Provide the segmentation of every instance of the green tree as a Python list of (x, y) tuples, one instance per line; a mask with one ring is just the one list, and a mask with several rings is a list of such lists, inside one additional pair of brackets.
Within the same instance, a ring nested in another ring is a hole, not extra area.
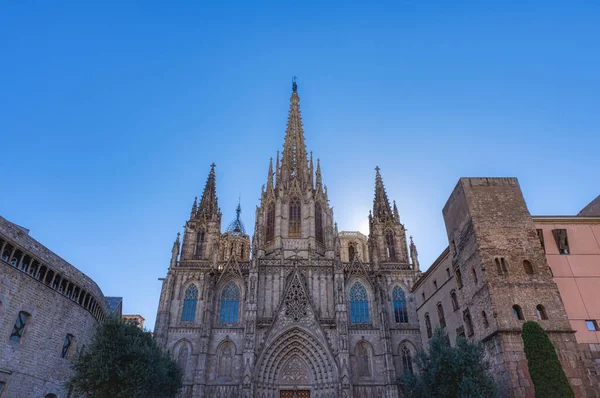
[(547, 334), (537, 322), (529, 321), (524, 323), (522, 331), (522, 337), (524, 345), (524, 349), (528, 362), (528, 369), (535, 388), (535, 398), (565, 398), (574, 397), (574, 393), (563, 370), (554, 347)]
[(98, 398), (126, 398), (175, 397), (181, 388), (182, 372), (177, 363), (171, 359), (169, 355), (160, 349), (150, 333), (142, 330), (136, 326), (116, 317), (110, 317), (97, 329), (91, 345), (87, 346), (73, 362), (74, 374), (67, 383), (67, 387), (77, 396), (83, 396)]
[(407, 374), (399, 381), (405, 394), (409, 398), (426, 398), (430, 397), (447, 398), (467, 397), (472, 398), (483, 398), (494, 397), (496, 393), (495, 383), (488, 371), (489, 365), (484, 358), (484, 351), (481, 344), (469, 342), (465, 337), (459, 336), (455, 347), (451, 347), (448, 337), (443, 329), (437, 328), (430, 342), (428, 351), (420, 350), (417, 354), (415, 362), (418, 371)]

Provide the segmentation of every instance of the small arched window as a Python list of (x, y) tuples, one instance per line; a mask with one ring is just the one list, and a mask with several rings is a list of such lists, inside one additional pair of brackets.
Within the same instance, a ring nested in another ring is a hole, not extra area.
[(348, 246), (348, 249), (349, 261), (353, 261), (354, 258), (356, 253), (355, 251), (355, 247), (353, 242), (350, 242)]
[(396, 286), (393, 290), (393, 301), (395, 320), (398, 323), (408, 323), (408, 318), (406, 298), (404, 291), (400, 287)]
[(543, 320), (547, 320), (548, 318), (546, 311), (544, 306), (540, 304), (536, 306), (536, 310), (538, 318), (538, 319)]
[(405, 375), (414, 373), (413, 372), (412, 359), (412, 355), (410, 349), (405, 345), (402, 349), (401, 351), (403, 367), (403, 371)]
[(529, 274), (534, 274), (534, 270), (532, 265), (530, 261), (526, 260), (523, 261), (523, 266), (526, 273)]
[(432, 332), (431, 323), (430, 319), (429, 314), (425, 314), (424, 319), (425, 317), (425, 322), (427, 334), (427, 337), (430, 338), (432, 337)]
[(275, 207), (273, 202), (272, 202), (268, 204), (267, 210), (266, 235), (266, 240), (267, 242), (271, 242), (274, 238), (274, 234), (275, 214)]
[(198, 297), (198, 291), (197, 287), (192, 283), (185, 291), (184, 301), (181, 321), (195, 321), (195, 316)]
[(301, 237), (301, 204), (299, 198), (295, 197), (290, 200), (289, 209), (289, 234), (288, 232), (289, 237)]
[(24, 311), (20, 311), (18, 315), (11, 333), (9, 339), (11, 341), (19, 343), (23, 335), (28, 322), (32, 315)]
[(218, 361), (218, 377), (228, 378), (232, 377), (233, 351), (233, 346), (230, 341), (226, 341), (221, 345), (220, 349)]
[(518, 305), (514, 305), (512, 308), (515, 319), (520, 320), (524, 320), (524, 318), (522, 310), (520, 306)]
[(387, 230), (385, 236), (386, 256), (388, 260), (392, 261), (396, 261), (396, 256), (395, 249), (393, 232), (389, 230)]
[(221, 295), (220, 312), (220, 322), (225, 323), (237, 323), (238, 321), (239, 306), (240, 292), (238, 286), (233, 282), (229, 282), (224, 288)]
[(179, 349), (179, 351), (177, 361), (182, 371), (182, 375), (185, 377), (186, 373), (188, 360), (189, 356), (189, 350), (187, 344), (182, 344)]
[(204, 229), (200, 229), (197, 234), (196, 251), (196, 256), (201, 257), (203, 254), (205, 243), (205, 233)]
[(370, 362), (369, 349), (367, 343), (359, 343), (357, 348), (358, 366), (358, 370), (359, 376), (365, 377), (371, 376)]
[(322, 208), (319, 202), (315, 202), (315, 233), (316, 241), (324, 244), (323, 222), (323, 219)]
[(351, 323), (356, 324), (365, 324), (370, 323), (369, 306), (367, 293), (365, 287), (359, 282), (355, 282), (350, 291), (350, 311)]

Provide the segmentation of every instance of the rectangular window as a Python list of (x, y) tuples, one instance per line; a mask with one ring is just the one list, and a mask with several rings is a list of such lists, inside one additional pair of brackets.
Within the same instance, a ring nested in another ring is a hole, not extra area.
[(31, 316), (29, 313), (22, 311), (19, 313), (9, 339), (11, 341), (19, 343), (24, 333), (25, 328), (29, 319)]
[(460, 270), (457, 268), (455, 271), (456, 280), (458, 288), (460, 289), (463, 287), (462, 276)]
[(564, 255), (570, 254), (567, 232), (567, 230), (565, 229), (556, 229), (552, 230), (558, 249), (560, 254), (566, 254)]
[(450, 278), (451, 277), (450, 270), (451, 269), (447, 268), (446, 269), (447, 278)]
[(541, 229), (536, 229), (537, 235), (543, 250), (544, 250), (545, 253), (545, 245), (544, 241), (543, 230)]
[(597, 331), (599, 330), (598, 325), (596, 320), (586, 320), (586, 324), (588, 331)]
[(435, 279), (433, 282), (435, 290), (439, 289), (438, 288), (437, 282)]

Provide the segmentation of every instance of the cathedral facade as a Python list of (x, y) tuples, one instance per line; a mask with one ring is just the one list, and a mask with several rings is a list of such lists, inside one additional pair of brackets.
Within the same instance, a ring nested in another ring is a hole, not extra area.
[(416, 248), (411, 237), (409, 246), (396, 204), (390, 205), (380, 171), (376, 169), (373, 208), (369, 215), (369, 237), (357, 232), (338, 232), (319, 163), (306, 150), (297, 87), (294, 82), (282, 154), (270, 162), (267, 180), (262, 189), (260, 203), (256, 210), (254, 234), (250, 240), (239, 217), (239, 205), (236, 218), (223, 232), (216, 190), (215, 164), (211, 168), (201, 200), (194, 203), (182, 237), (178, 236), (173, 246), (171, 262), (163, 282), (154, 333), (159, 344), (172, 353), (184, 371), (182, 397), (365, 397), (370, 396), (399, 397), (397, 378), (412, 370), (414, 356), (421, 343), (415, 301), (410, 291), (420, 274)]

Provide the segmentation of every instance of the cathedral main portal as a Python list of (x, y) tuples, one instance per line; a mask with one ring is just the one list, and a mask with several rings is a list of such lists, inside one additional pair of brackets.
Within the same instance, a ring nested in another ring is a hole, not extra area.
[(280, 393), (280, 398), (310, 398), (310, 391), (308, 390), (281, 390)]

